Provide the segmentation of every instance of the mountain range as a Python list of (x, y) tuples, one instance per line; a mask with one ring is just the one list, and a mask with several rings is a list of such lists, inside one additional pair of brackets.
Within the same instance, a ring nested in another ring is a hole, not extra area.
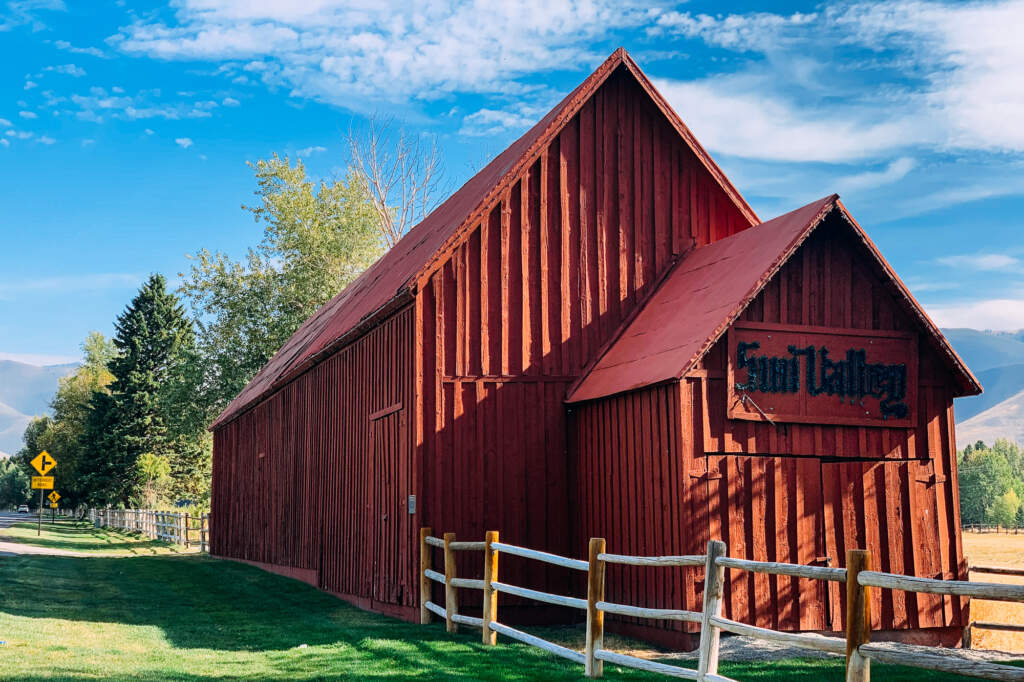
[(49, 404), (53, 397), (57, 388), (59, 378), (71, 373), (79, 366), (75, 363), (45, 366), (36, 366), (9, 360), (0, 360), (0, 457), (9, 456), (22, 447), (22, 435), (32, 417), (50, 412)]
[(959, 328), (943, 329), (943, 332), (982, 384), (985, 392), (978, 396), (956, 399), (954, 409), (956, 420), (957, 443), (962, 446), (980, 439), (990, 444), (997, 438), (1007, 438), (1024, 444), (1024, 330), (1013, 332), (998, 332)]

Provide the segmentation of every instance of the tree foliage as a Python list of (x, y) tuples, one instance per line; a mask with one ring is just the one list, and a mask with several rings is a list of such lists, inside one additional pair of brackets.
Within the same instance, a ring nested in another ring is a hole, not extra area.
[(194, 254), (192, 270), (184, 275), (180, 291), (191, 306), (198, 329), (197, 339), (179, 383), (168, 387), (165, 400), (180, 407), (183, 431), (199, 432), (229, 403), (310, 315), (354, 280), (383, 252), (383, 241), (367, 188), (356, 172), (332, 182), (309, 180), (302, 162), (276, 156), (250, 164), (256, 176), (258, 204), (244, 207), (264, 229), (263, 240), (241, 260), (232, 260), (228, 255), (201, 250)]
[(1024, 451), (1015, 443), (1002, 439), (997, 439), (991, 448), (981, 441), (967, 446), (958, 456), (961, 518), (963, 524), (983, 524), (1018, 525), (1018, 516), (1021, 510), (1021, 499), (1024, 495)]
[(19, 505), (28, 503), (31, 495), (29, 476), (20, 462), (14, 459), (0, 458), (0, 509), (8, 507), (15, 507)]

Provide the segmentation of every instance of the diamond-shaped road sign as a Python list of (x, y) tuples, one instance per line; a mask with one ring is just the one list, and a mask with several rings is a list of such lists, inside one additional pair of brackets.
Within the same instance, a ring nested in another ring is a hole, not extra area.
[(50, 501), (52, 503), (56, 504), (61, 497), (57, 491), (52, 491), (47, 497)]
[(56, 466), (56, 461), (50, 456), (48, 452), (44, 450), (37, 455), (31, 462), (31, 465), (38, 471), (41, 476), (45, 476), (48, 472)]

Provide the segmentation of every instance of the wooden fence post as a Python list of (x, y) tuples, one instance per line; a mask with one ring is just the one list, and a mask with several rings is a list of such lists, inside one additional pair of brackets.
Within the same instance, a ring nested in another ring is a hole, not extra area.
[(585, 646), (585, 676), (592, 678), (601, 678), (603, 673), (603, 661), (595, 659), (595, 652), (603, 647), (604, 621), (604, 612), (596, 607), (598, 603), (604, 601), (605, 583), (605, 562), (599, 559), (599, 555), (604, 553), (606, 548), (606, 542), (604, 538), (591, 538), (589, 544), (589, 556), (587, 606), (587, 624)]
[(432, 528), (428, 527), (421, 527), (419, 537), (419, 586), (420, 624), (428, 624), (431, 620), (431, 613), (426, 605), (430, 598), (432, 589), (431, 584), (431, 580), (425, 576), (425, 571), (431, 569), (431, 549), (425, 539), (432, 534)]
[(183, 528), (183, 543), (186, 549), (188, 549), (190, 545), (189, 540), (189, 536), (190, 522), (189, 513), (185, 511), (184, 515)]
[(486, 645), (496, 645), (496, 633), (491, 629), (490, 624), (497, 620), (497, 594), (491, 583), (498, 581), (498, 551), (492, 547), (492, 543), (499, 542), (499, 531), (487, 531), (485, 535), (483, 585), (482, 632), (482, 642)]
[(871, 555), (869, 550), (846, 550), (846, 589), (847, 595), (846, 630), (846, 682), (870, 682), (870, 660), (859, 653), (859, 645), (869, 642), (870, 626), (870, 601), (869, 588), (860, 584), (858, 578), (860, 571), (871, 571)]
[(448, 633), (457, 633), (458, 627), (452, 617), (458, 613), (457, 589), (451, 582), (456, 576), (455, 552), (450, 546), (456, 539), (455, 533), (445, 533), (443, 537), (444, 545), (445, 604), (446, 628)]
[(200, 527), (200, 536), (201, 552), (209, 553), (208, 533), (209, 525), (209, 514), (204, 512), (201, 516)]
[(703, 680), (706, 674), (717, 674), (719, 653), (720, 629), (711, 624), (710, 619), (721, 615), (724, 575), (724, 567), (717, 565), (716, 560), (726, 554), (726, 546), (724, 542), (716, 540), (710, 540), (707, 547), (706, 569), (703, 604), (702, 622), (700, 640), (698, 670), (698, 679)]

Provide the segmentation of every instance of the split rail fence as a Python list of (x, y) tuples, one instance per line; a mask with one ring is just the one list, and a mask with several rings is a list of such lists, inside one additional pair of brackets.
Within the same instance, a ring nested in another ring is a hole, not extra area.
[[(846, 656), (846, 682), (869, 682), (871, 660), (995, 680), (1024, 681), (1024, 668), (969, 659), (951, 652), (937, 653), (933, 647), (896, 643), (870, 643), (870, 589), (875, 588), (1024, 603), (1024, 585), (936, 580), (872, 571), (870, 551), (848, 550), (846, 569), (748, 560), (727, 557), (725, 542), (711, 540), (704, 555), (660, 556), (632, 556), (607, 553), (604, 538), (590, 539), (588, 560), (576, 559), (500, 542), (498, 531), (487, 531), (484, 541), (457, 541), (454, 532), (436, 538), (429, 527), (420, 529), (420, 621), (426, 625), (434, 614), (445, 621), (448, 632), (456, 632), (459, 624), (481, 628), (483, 644), (495, 645), (497, 633), (583, 665), (586, 677), (601, 678), (604, 662), (679, 678), (712, 682), (736, 682), (718, 673), (720, 636), (723, 632)], [(724, 569), (845, 583), (847, 602), (845, 638), (806, 633), (779, 632), (722, 617)], [(705, 567), (704, 599), (701, 611), (642, 607), (605, 601), (605, 569), (608, 564), (663, 567)], [(606, 650), (603, 643), (605, 614), (682, 621), (701, 625), (697, 669), (683, 668)], [(497, 596), (501, 593), (587, 612), (585, 646), (582, 653), (499, 622)], [(499, 580), (499, 556), (503, 553), (587, 573), (587, 598), (560, 595), (508, 584)], [(483, 552), (483, 578), (465, 578), (456, 576), (456, 552)], [(477, 590), (482, 593), (481, 618), (459, 613), (459, 589)], [(444, 585), (444, 606), (430, 600), (432, 581)], [(431, 547), (443, 550), (443, 572), (433, 569)]]
[(139, 509), (90, 508), (85, 517), (95, 525), (140, 533), (152, 539), (162, 540), (189, 547), (197, 543), (204, 554), (209, 551), (209, 513), (197, 514)]

